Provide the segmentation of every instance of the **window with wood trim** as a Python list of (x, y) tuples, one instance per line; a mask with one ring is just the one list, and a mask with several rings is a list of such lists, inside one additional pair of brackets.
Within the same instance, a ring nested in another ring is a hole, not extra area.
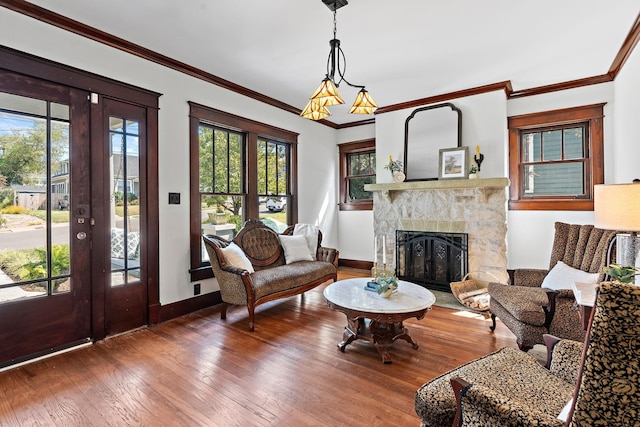
[(364, 190), (365, 184), (376, 183), (376, 166), (375, 139), (339, 144), (340, 162), (340, 210), (373, 210), (373, 197), (372, 193)]
[(511, 183), (510, 191), (509, 210), (593, 210), (593, 185), (604, 183), (603, 132), (603, 104), (591, 105), (510, 117), (508, 121), (509, 133), (509, 170)]
[(246, 220), (256, 218), (279, 232), (297, 221), (297, 178), (295, 172), (297, 168), (297, 134), (193, 103), (189, 103), (191, 128), (190, 137), (190, 194), (191, 222), (190, 226), (191, 264), (191, 281), (213, 277), (207, 254), (203, 247), (202, 234), (215, 234), (231, 240)]

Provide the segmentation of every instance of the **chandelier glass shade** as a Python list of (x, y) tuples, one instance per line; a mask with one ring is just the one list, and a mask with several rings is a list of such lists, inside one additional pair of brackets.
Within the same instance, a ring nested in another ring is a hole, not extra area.
[(340, 94), (337, 87), (333, 81), (327, 77), (326, 77), (315, 91), (310, 97), (310, 101), (314, 103), (323, 107), (334, 105), (344, 104), (344, 100)]
[(349, 112), (349, 113), (354, 114), (371, 114), (377, 109), (377, 105), (369, 93), (366, 89), (362, 88), (359, 92), (354, 103)]
[(307, 104), (304, 110), (302, 111), (301, 116), (312, 120), (320, 120), (327, 117), (331, 114), (327, 108), (316, 103), (310, 100)]
[(345, 103), (338, 89), (339, 85), (343, 82), (352, 87), (360, 89), (349, 113), (354, 114), (371, 114), (377, 109), (377, 105), (370, 94), (363, 85), (355, 85), (346, 80), (344, 76), (344, 70), (346, 70), (346, 58), (340, 46), (340, 41), (336, 37), (337, 30), (336, 19), (336, 9), (348, 3), (346, 1), (339, 5), (335, 2), (331, 3), (322, 0), (334, 12), (334, 37), (330, 42), (331, 48), (327, 62), (327, 72), (325, 77), (311, 96), (309, 102), (305, 108), (301, 113), (301, 116), (313, 120), (319, 120), (331, 114), (326, 107)]

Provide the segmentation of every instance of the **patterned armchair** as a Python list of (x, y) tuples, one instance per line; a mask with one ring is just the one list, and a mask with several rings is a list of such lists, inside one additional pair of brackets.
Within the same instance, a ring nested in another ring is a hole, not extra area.
[[(422, 427), (435, 426), (573, 426), (577, 427), (598, 426), (637, 426), (640, 418), (640, 360), (640, 287), (621, 283), (605, 282), (600, 285), (592, 323), (583, 344), (570, 340), (559, 340), (545, 334), (549, 354), (547, 366), (543, 367), (527, 354), (511, 348), (505, 348), (446, 373), (422, 386), (416, 393), (416, 411), (422, 420)], [(566, 424), (556, 417), (573, 397)], [(449, 389), (445, 388), (448, 381), (453, 386)]]
[(490, 298), (490, 310), (493, 323), (491, 330), (495, 329), (497, 316), (515, 335), (520, 349), (526, 350), (537, 344), (543, 344), (543, 335), (548, 333), (557, 337), (583, 341), (584, 333), (577, 310), (574, 306), (575, 299), (572, 290), (551, 290), (540, 287), (552, 268), (560, 261), (572, 268), (588, 273), (599, 273), (598, 281), (605, 280), (602, 270), (606, 263), (608, 250), (611, 242), (615, 238), (616, 231), (599, 229), (591, 225), (579, 225), (556, 222), (553, 247), (549, 266), (549, 270), (533, 269), (515, 269), (511, 285), (490, 283), (488, 287)]

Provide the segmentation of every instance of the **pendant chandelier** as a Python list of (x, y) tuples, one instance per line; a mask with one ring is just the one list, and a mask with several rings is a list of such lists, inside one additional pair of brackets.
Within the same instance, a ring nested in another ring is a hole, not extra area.
[(365, 88), (365, 86), (353, 84), (346, 80), (344, 76), (346, 69), (346, 58), (340, 46), (340, 40), (336, 39), (337, 29), (337, 9), (347, 4), (347, 0), (322, 0), (325, 5), (334, 12), (334, 21), (333, 38), (330, 42), (330, 50), (327, 62), (327, 72), (320, 85), (311, 96), (309, 101), (305, 108), (300, 115), (311, 120), (319, 120), (325, 118), (331, 114), (327, 108), (328, 106), (342, 104), (344, 101), (338, 90), (339, 85), (343, 82), (352, 87), (360, 89), (349, 113), (354, 114), (371, 114), (377, 109), (377, 105), (369, 93)]

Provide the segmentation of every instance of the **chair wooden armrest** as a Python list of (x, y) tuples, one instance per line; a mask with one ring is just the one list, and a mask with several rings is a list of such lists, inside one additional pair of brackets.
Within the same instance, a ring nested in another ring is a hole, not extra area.
[(547, 351), (547, 357), (545, 365), (546, 368), (549, 369), (551, 364), (553, 349), (557, 343), (562, 339), (549, 334), (544, 334), (543, 339), (545, 343)]
[(554, 316), (556, 309), (556, 300), (557, 292), (553, 290), (546, 289), (546, 293), (548, 300), (548, 305), (542, 307), (545, 313), (545, 321), (544, 325), (548, 332)]
[(464, 392), (471, 384), (461, 378), (456, 376), (451, 378), (450, 381), (455, 397), (456, 401), (456, 408), (455, 417), (453, 422), (452, 427), (457, 427), (461, 425), (461, 417), (462, 413), (461, 404), (461, 398)]

